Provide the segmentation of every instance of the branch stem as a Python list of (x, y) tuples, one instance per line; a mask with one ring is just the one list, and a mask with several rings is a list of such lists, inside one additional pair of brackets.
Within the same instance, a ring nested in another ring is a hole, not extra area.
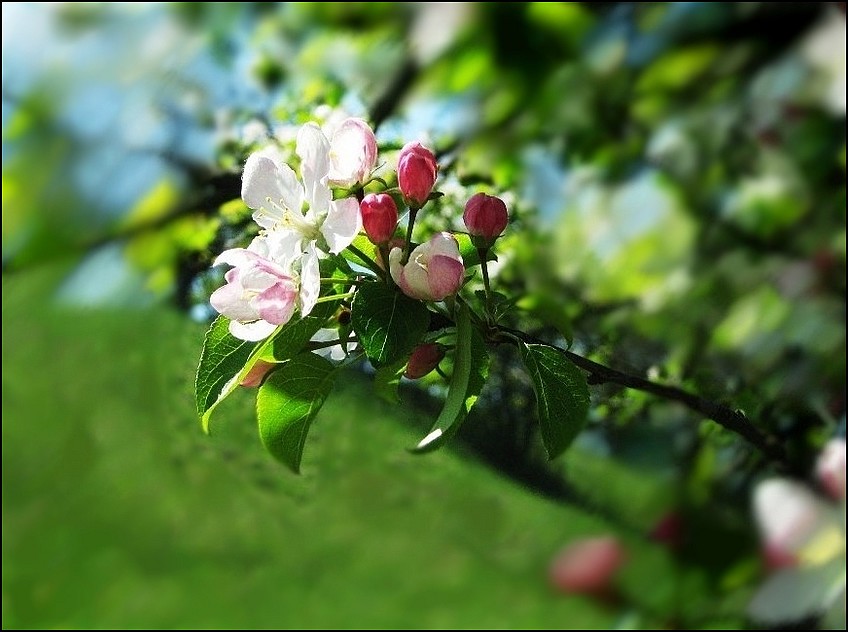
[(658, 383), (608, 367), (565, 349), (533, 339), (529, 336), (519, 331), (501, 327), (500, 330), (510, 338), (547, 346), (560, 352), (578, 367), (589, 373), (589, 383), (595, 385), (609, 383), (649, 393), (668, 400), (679, 402), (691, 410), (699, 413), (726, 429), (740, 436), (757, 449), (770, 460), (785, 469), (790, 469), (787, 455), (783, 447), (775, 437), (762, 432), (751, 423), (744, 413), (714, 401), (706, 399), (680, 388)]

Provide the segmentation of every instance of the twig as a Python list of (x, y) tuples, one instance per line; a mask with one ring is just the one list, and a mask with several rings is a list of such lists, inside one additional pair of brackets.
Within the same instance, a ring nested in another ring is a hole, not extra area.
[(520, 331), (501, 327), (503, 332), (527, 342), (544, 345), (561, 353), (577, 366), (589, 373), (589, 384), (613, 383), (624, 387), (642, 391), (670, 400), (679, 402), (694, 411), (698, 412), (726, 429), (739, 435), (759, 450), (768, 458), (785, 469), (791, 469), (785, 450), (775, 437), (764, 433), (754, 426), (742, 412), (679, 388), (658, 383), (605, 366), (575, 353), (535, 339)]

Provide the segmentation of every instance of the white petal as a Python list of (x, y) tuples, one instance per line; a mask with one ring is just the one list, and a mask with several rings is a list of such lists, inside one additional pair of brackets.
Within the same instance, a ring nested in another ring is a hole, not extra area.
[(301, 128), (298, 134), (296, 152), (301, 159), (301, 173), (307, 200), (313, 213), (320, 214), (326, 211), (332, 198), (332, 194), (327, 183), (330, 162), (329, 157), (330, 144), (320, 128), (315, 123), (308, 123)]
[(436, 234), (426, 243), (428, 256), (432, 256), (439, 255), (448, 257), (462, 262), (458, 247), (458, 243), (451, 233), (441, 232)]
[(315, 305), (320, 293), (320, 278), (319, 261), (317, 252), (314, 242), (310, 242), (302, 259), (302, 266), (300, 280), (300, 306), (301, 316), (305, 316), (309, 314)]
[(276, 326), (263, 320), (259, 320), (248, 323), (242, 323), (238, 321), (232, 320), (229, 325), (229, 330), (232, 335), (242, 340), (251, 341), (259, 341), (268, 337), (276, 328)]
[(332, 183), (342, 186), (349, 186), (362, 181), (374, 168), (377, 156), (377, 146), (374, 133), (364, 120), (355, 118), (348, 118), (334, 131), (330, 143), (330, 166), (329, 179)]
[(331, 202), (328, 214), (321, 228), (322, 233), (326, 239), (330, 253), (337, 254), (349, 246), (362, 227), (360, 210), (356, 198), (351, 197)]
[(249, 207), (261, 212), (261, 214), (282, 221), (282, 214), (278, 205), (299, 212), (302, 206), (303, 196), (303, 190), (293, 170), (287, 165), (279, 163), (270, 157), (261, 153), (254, 153), (247, 159), (242, 178), (242, 198)]
[(754, 513), (764, 538), (769, 545), (777, 547), (790, 554), (798, 555), (815, 536), (830, 526), (832, 513), (830, 508), (817, 497), (803, 484), (789, 479), (773, 478), (760, 483), (754, 491)]
[(279, 230), (269, 231), (266, 235), (266, 239), (268, 247), (268, 258), (276, 263), (288, 271), (290, 271), (293, 263), (300, 259), (304, 251), (306, 240), (300, 232), (294, 230), (280, 229)]
[(223, 252), (217, 257), (213, 263), (213, 266), (217, 266), (223, 264), (227, 264), (236, 267), (240, 267), (249, 264), (256, 260), (257, 254), (247, 249), (239, 248), (229, 249)]
[(752, 619), (760, 623), (773, 624), (796, 621), (821, 613), (844, 591), (845, 581), (844, 559), (819, 567), (800, 567), (783, 569), (770, 576), (759, 589), (748, 607), (748, 613)]

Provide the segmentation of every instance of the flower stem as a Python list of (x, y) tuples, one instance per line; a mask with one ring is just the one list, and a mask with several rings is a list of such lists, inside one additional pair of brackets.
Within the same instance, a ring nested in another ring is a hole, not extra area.
[(347, 246), (347, 249), (363, 262), (363, 263), (383, 280), (386, 276), (386, 272), (376, 264), (376, 262), (358, 248), (352, 244)]
[(477, 251), (482, 273), (483, 281), (485, 292), (485, 312), (490, 322), (494, 322), (491, 306), (491, 291), (487, 265), (487, 258), (488, 248), (478, 247)]
[(330, 302), (339, 301), (351, 298), (355, 295), (355, 292), (349, 292), (349, 293), (329, 295), (329, 296), (320, 297), (316, 300), (316, 304)]
[(339, 278), (327, 277), (323, 277), (319, 279), (322, 284), (331, 285), (359, 285), (363, 284), (372, 283), (374, 280), (362, 279)]
[(416, 216), (419, 209), (414, 207), (410, 207), (408, 217), (408, 221), (406, 237), (406, 243), (404, 248), (404, 252), (401, 264), (406, 265), (409, 259), (412, 243), (412, 238), (413, 228)]

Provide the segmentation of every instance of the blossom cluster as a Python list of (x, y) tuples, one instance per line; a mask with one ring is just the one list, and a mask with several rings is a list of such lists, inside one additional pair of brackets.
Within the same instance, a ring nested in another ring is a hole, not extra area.
[[(213, 263), (233, 266), (225, 275), (226, 284), (211, 295), (210, 304), (229, 321), (230, 334), (246, 341), (262, 341), (296, 315), (307, 316), (319, 300), (321, 289), (320, 260), (342, 254), (362, 231), (377, 248), (377, 259), (372, 267), (387, 271), (387, 277), (407, 296), (422, 301), (439, 302), (457, 293), (465, 282), (465, 266), (455, 236), (447, 231), (437, 233), (418, 246), (396, 236), (400, 217), (398, 202), (409, 208), (407, 240), (416, 214), (431, 200), (440, 169), (434, 152), (417, 142), (407, 143), (398, 154), (396, 172), (397, 188), (388, 188), (384, 179), (375, 177), (378, 149), (375, 133), (363, 119), (347, 118), (331, 131), (325, 131), (315, 123), (306, 123), (297, 133), (295, 153), (299, 160), (298, 171), (284, 161), (280, 149), (271, 145), (249, 156), (244, 167), (241, 195), (260, 231), (248, 247), (225, 250)], [(476, 247), (488, 249), (507, 226), (508, 216), (505, 204), (500, 199), (479, 192), (468, 201), (463, 218)]]

